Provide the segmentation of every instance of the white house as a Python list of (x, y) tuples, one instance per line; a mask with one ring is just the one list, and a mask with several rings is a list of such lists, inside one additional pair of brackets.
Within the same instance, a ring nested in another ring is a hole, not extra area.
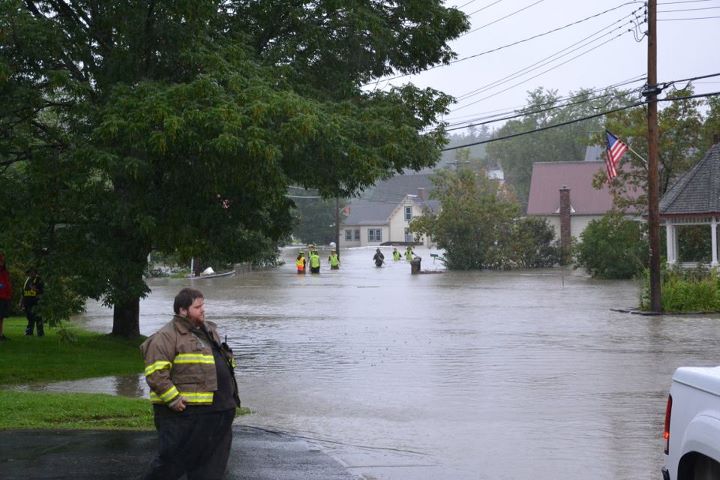
[[(409, 225), (412, 218), (422, 215), (424, 209), (428, 208), (435, 211), (439, 206), (439, 202), (427, 199), (432, 187), (429, 174), (417, 174), (415, 175), (400, 175), (377, 183), (374, 188), (363, 197), (352, 201), (345, 210), (346, 218), (341, 222), (340, 248), (394, 244), (416, 243), (414, 236), (409, 230)], [(417, 243), (430, 246), (430, 241), (423, 237)]]

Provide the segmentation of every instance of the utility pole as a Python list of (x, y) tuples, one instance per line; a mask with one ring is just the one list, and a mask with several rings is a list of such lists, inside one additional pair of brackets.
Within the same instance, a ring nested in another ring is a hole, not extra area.
[(336, 200), (335, 205), (335, 224), (336, 230), (335, 235), (336, 253), (339, 260), (340, 258), (340, 250), (339, 246), (340, 242), (340, 217), (339, 202), (339, 198), (337, 195), (335, 199)]
[(650, 277), (650, 307), (652, 312), (660, 313), (662, 309), (661, 298), (659, 220), (659, 189), (658, 166), (658, 137), (657, 114), (657, 97), (659, 90), (657, 83), (657, 0), (648, 0), (648, 58), (647, 85), (644, 94), (647, 100), (648, 144), (648, 218), (650, 257), (649, 261)]

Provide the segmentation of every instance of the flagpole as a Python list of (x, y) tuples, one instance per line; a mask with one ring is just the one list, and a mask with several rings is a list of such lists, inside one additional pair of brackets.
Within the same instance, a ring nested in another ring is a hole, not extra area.
[(646, 159), (629, 146), (626, 141), (626, 144), (628, 148), (628, 150), (641, 160), (643, 161), (646, 166), (648, 165), (647, 159)]

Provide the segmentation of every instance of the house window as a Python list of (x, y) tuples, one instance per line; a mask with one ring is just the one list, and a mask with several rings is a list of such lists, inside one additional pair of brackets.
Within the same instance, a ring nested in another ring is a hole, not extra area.
[(405, 237), (404, 241), (407, 242), (412, 242), (414, 241), (413, 234), (411, 233), (409, 228), (405, 228), (404, 233), (404, 237)]
[(381, 242), (382, 240), (382, 230), (380, 229), (368, 229), (368, 242)]
[(412, 206), (405, 206), (404, 209), (404, 217), (406, 221), (410, 221), (412, 218)]
[(351, 241), (352, 239), (352, 230), (348, 229), (346, 229), (345, 232), (345, 240), (347, 241)]
[(354, 232), (354, 240), (356, 241), (360, 241), (360, 229), (355, 229)]

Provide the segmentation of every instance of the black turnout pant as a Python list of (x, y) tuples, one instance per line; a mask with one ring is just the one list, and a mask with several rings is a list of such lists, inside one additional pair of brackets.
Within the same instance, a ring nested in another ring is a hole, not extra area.
[(35, 305), (27, 305), (25, 307), (26, 317), (28, 321), (25, 333), (27, 335), (33, 335), (33, 332), (37, 326), (37, 336), (44, 336), (44, 327), (43, 320), (40, 315), (35, 312)]
[(232, 424), (235, 414), (235, 409), (225, 411), (183, 415), (155, 415), (155, 423), (159, 436), (159, 454), (152, 462), (149, 470), (144, 477), (145, 480), (176, 480), (186, 473), (188, 480), (221, 480), (225, 472), (232, 441)]

